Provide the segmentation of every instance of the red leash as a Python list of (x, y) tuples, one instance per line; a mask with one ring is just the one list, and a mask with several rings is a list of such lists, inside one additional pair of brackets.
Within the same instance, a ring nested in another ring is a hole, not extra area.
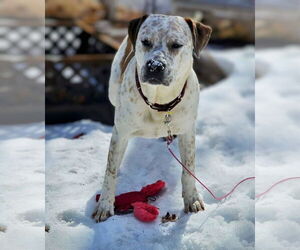
[[(202, 185), (211, 195), (214, 199), (220, 201), (226, 198), (232, 194), (239, 185), (246, 181), (255, 179), (255, 177), (248, 177), (240, 181), (234, 186), (230, 192), (220, 197), (218, 197), (202, 182), (181, 162), (171, 149), (170, 146), (173, 140), (172, 137), (168, 137), (167, 140), (167, 146), (168, 150), (170, 153), (183, 168), (196, 180), (198, 181), (198, 183)], [(276, 186), (281, 183), (291, 180), (300, 179), (300, 177), (291, 177), (279, 181), (272, 185), (272, 186), (262, 193), (256, 195), (256, 198), (259, 198), (267, 193)]]
[(288, 177), (290, 178), (286, 178), (279, 181), (275, 183), (269, 188), (265, 191), (257, 195), (256, 194), (256, 198), (259, 198), (267, 193), (276, 186), (281, 183), (291, 180), (300, 179), (300, 177)]

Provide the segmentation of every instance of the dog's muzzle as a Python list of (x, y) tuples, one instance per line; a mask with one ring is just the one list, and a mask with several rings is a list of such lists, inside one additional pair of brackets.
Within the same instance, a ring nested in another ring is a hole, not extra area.
[(148, 82), (151, 84), (163, 84), (164, 75), (165, 67), (166, 69), (166, 64), (163, 62), (159, 60), (156, 60), (152, 59), (146, 62), (145, 69), (144, 77), (143, 81)]
[(165, 68), (165, 64), (162, 62), (158, 60), (157, 60), (152, 59), (147, 62), (147, 70), (150, 72), (163, 72)]

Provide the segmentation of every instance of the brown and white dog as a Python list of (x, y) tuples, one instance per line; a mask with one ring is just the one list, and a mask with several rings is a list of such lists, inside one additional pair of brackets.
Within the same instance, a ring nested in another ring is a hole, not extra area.
[[(163, 122), (171, 110), (171, 122), (169, 126), (172, 133), (178, 135), (181, 160), (193, 173), (195, 168), (195, 123), (197, 116), (197, 112), (199, 96), (199, 85), (197, 77), (193, 69), (193, 56), (198, 56), (201, 50), (207, 45), (211, 32), (211, 28), (193, 20), (177, 16), (155, 15), (141, 17), (130, 22), (127, 36), (122, 43), (113, 61), (109, 86), (109, 99), (115, 107), (115, 119), (110, 146), (106, 171), (100, 199), (93, 216), (96, 222), (104, 221), (110, 216), (114, 215), (114, 201), (117, 172), (122, 160), (129, 138), (136, 137), (156, 138), (168, 136), (168, 126)], [(204, 205), (195, 187), (195, 180), (184, 170), (182, 176), (182, 194), (185, 212), (197, 212), (204, 209)]]

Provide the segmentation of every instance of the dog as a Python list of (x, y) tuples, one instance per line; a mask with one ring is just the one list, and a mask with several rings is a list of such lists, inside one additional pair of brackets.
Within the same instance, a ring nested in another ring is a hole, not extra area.
[[(115, 122), (112, 132), (107, 164), (100, 200), (97, 204), (93, 217), (97, 223), (103, 221), (114, 214), (114, 201), (117, 172), (122, 160), (129, 139), (133, 137), (158, 138), (177, 134), (178, 138), (181, 160), (193, 173), (195, 169), (195, 126), (199, 96), (199, 83), (193, 68), (193, 58), (198, 57), (200, 52), (207, 44), (212, 31), (210, 27), (189, 18), (156, 14), (152, 14), (130, 21), (128, 29), (128, 34), (123, 41), (113, 60), (109, 85), (109, 99), (115, 107)], [(197, 191), (194, 179), (187, 171), (183, 170), (181, 179), (182, 185), (182, 194), (185, 212), (196, 212), (204, 210), (204, 204)]]

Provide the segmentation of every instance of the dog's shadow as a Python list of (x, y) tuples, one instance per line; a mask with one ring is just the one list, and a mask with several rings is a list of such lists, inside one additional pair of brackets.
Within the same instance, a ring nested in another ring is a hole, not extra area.
[[(176, 248), (181, 245), (181, 240), (186, 229), (186, 225), (191, 215), (183, 213), (183, 202), (181, 196), (181, 169), (168, 153), (164, 140), (153, 139), (149, 140), (137, 138), (132, 141), (128, 146), (123, 162), (118, 175), (117, 186), (117, 194), (136, 190), (140, 190), (141, 187), (155, 182), (159, 179), (166, 181), (166, 188), (152, 205), (160, 207), (160, 215), (154, 222), (148, 223), (144, 223), (137, 220), (132, 213), (124, 215), (115, 215), (100, 223), (90, 222), (84, 224), (89, 226), (94, 232), (94, 238), (90, 249), (153, 249), (153, 242), (163, 242), (163, 247), (169, 249)], [(85, 210), (85, 216), (90, 219), (96, 207), (95, 195), (102, 192), (99, 190), (88, 200)], [(175, 213), (180, 218), (175, 222), (161, 223), (161, 218), (167, 212)]]

